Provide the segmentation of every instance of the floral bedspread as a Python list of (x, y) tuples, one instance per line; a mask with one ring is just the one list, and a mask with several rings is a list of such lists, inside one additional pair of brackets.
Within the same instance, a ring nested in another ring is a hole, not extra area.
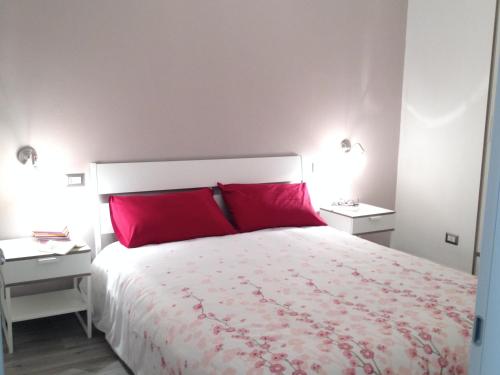
[(296, 375), (311, 374), (466, 374), (468, 364), (468, 347), (472, 328), (476, 283), (475, 277), (343, 233), (328, 227), (280, 229), (127, 249), (116, 243), (103, 250), (93, 263), (94, 321), (117, 353), (136, 374), (292, 374)]

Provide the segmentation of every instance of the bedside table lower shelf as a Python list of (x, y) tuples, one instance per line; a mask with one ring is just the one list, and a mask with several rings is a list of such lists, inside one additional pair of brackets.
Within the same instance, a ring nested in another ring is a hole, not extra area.
[(16, 322), (75, 312), (82, 311), (87, 309), (87, 303), (76, 289), (67, 289), (58, 291), (31, 295), (11, 298), (11, 304), (12, 322)]
[[(11, 286), (0, 285), (0, 301), (3, 314), (1, 320), (2, 329), (4, 333), (9, 353), (13, 353), (13, 323), (29, 320), (71, 313), (75, 313), (87, 336), (90, 338), (92, 334), (92, 308), (90, 296), (85, 293), (78, 288), (78, 282), (81, 278), (86, 281), (86, 290), (91, 291), (91, 277), (88, 275), (81, 277), (73, 277), (73, 288), (63, 290), (16, 297), (11, 297)], [(86, 321), (79, 313), (86, 310)]]

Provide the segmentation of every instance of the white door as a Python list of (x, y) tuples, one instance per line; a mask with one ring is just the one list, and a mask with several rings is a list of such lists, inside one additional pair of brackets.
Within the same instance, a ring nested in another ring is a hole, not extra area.
[[(486, 192), (486, 202), (483, 214), (484, 218), (482, 236), (477, 298), (476, 307), (476, 321), (471, 348), (471, 354), (469, 374), (474, 375), (500, 375), (500, 196), (500, 91), (498, 91), (495, 99), (493, 113), (493, 124), (490, 139), (490, 154), (488, 166), (488, 178)], [(495, 82), (497, 90), (500, 88), (500, 75), (496, 66)]]

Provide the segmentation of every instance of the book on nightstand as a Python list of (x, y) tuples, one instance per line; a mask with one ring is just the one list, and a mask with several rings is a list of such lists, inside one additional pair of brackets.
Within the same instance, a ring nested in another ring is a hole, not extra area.
[(37, 246), (38, 251), (42, 253), (64, 255), (70, 252), (71, 250), (85, 246), (75, 241), (70, 240), (69, 231), (66, 226), (62, 231), (32, 231), (32, 237), (39, 241), (39, 246)]
[(69, 234), (69, 230), (66, 226), (62, 231), (33, 231), (32, 234), (33, 237), (41, 241), (48, 240), (70, 240)]

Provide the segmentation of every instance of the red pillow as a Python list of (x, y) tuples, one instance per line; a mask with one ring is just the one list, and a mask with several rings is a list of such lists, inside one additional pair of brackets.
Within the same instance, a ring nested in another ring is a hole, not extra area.
[(316, 213), (311, 204), (307, 188), (305, 183), (291, 184), (230, 184), (226, 185), (219, 183), (218, 186), (222, 193), (223, 198), (235, 222), (237, 229), (244, 232), (267, 228), (282, 227), (321, 226), (327, 224)]
[(152, 195), (114, 196), (109, 197), (111, 220), (117, 239), (125, 246), (129, 248), (138, 246), (191, 239), (200, 237), (217, 236), (237, 233), (219, 208), (213, 198), (211, 189), (206, 188), (193, 191), (166, 194)]

